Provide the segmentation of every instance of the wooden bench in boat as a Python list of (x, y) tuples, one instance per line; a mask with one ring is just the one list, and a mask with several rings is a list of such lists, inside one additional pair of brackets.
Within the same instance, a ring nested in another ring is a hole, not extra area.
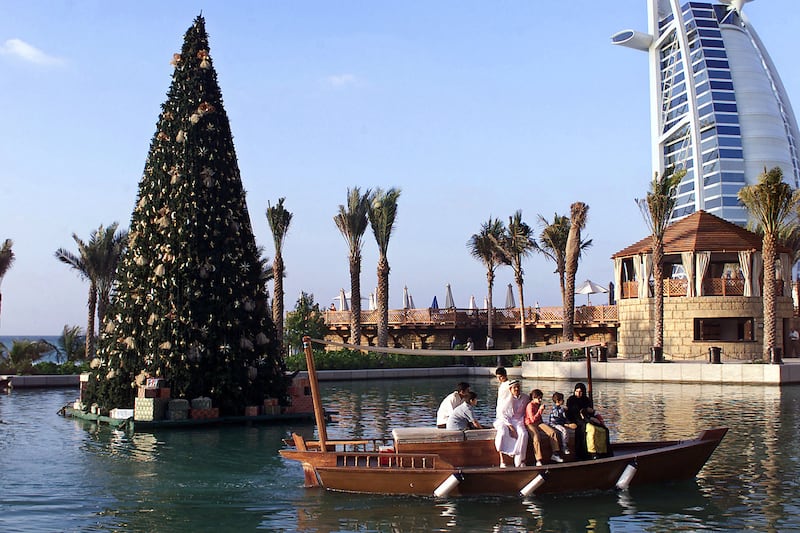
[[(397, 428), (392, 431), (395, 451), (399, 453), (437, 453), (444, 459), (457, 466), (475, 466), (492, 465), (497, 462), (497, 454), (494, 442), (496, 432), (494, 428), (474, 430), (450, 430), (426, 427), (417, 427), (413, 428)], [(542, 439), (542, 451), (544, 462), (548, 462), (552, 454), (548, 439)], [(527, 460), (531, 463), (535, 462), (532, 438), (528, 442)], [(570, 449), (574, 451), (574, 429), (568, 429), (568, 442)]]
[(446, 461), (456, 466), (487, 466), (496, 463), (497, 452), (494, 445), (495, 429), (467, 430), (450, 430), (426, 427), (397, 428), (392, 431), (395, 451), (399, 453), (434, 453), (439, 455)]

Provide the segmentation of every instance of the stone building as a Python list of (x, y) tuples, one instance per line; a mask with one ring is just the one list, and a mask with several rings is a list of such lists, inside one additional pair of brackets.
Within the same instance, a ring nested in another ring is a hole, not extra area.
[[(763, 260), (761, 256), (762, 241), (761, 236), (702, 210), (669, 225), (664, 238), (664, 299), (664, 355), (667, 360), (687, 360), (709, 358), (711, 346), (721, 348), (723, 359), (758, 360), (763, 359)], [(618, 356), (626, 358), (649, 358), (653, 339), (655, 305), (652, 274), (652, 242), (650, 235), (613, 255), (615, 296), (618, 308)], [(778, 346), (788, 346), (788, 333), (793, 314), (790, 250), (779, 245), (776, 275), (778, 281), (776, 318)]]

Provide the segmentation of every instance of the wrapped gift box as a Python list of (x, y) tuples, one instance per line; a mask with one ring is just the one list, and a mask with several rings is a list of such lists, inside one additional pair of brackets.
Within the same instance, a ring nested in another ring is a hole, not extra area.
[(210, 398), (206, 397), (199, 397), (191, 400), (191, 408), (200, 410), (205, 409), (210, 409), (212, 406), (212, 402)]
[(189, 410), (177, 410), (167, 409), (167, 420), (184, 420), (188, 418)]
[(138, 398), (159, 398), (159, 389), (150, 387), (139, 387), (138, 390), (138, 395), (137, 393)]
[(167, 401), (160, 398), (145, 398), (137, 397), (135, 398), (134, 415), (134, 420), (149, 421), (163, 420), (167, 405)]
[(193, 419), (212, 419), (219, 418), (219, 408), (199, 409), (195, 409), (193, 408), (189, 410), (189, 416)]

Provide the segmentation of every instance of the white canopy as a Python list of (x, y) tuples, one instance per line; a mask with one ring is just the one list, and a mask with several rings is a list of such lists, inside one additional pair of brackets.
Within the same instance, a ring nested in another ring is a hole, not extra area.
[(607, 293), (608, 289), (593, 282), (588, 279), (575, 289), (575, 294), (587, 294), (587, 304), (591, 304), (590, 303), (589, 295), (599, 293)]

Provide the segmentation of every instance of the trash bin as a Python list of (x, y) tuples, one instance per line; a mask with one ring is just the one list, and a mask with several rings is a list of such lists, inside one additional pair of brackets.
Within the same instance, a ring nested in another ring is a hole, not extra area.
[(650, 348), (651, 362), (656, 363), (660, 363), (664, 362), (663, 355), (663, 347), (654, 347), (656, 346)]
[(709, 363), (714, 364), (721, 364), (721, 347), (711, 346), (713, 347), (709, 347)]
[(775, 364), (783, 364), (782, 355), (782, 349), (779, 347), (773, 347), (769, 349), (770, 363)]

